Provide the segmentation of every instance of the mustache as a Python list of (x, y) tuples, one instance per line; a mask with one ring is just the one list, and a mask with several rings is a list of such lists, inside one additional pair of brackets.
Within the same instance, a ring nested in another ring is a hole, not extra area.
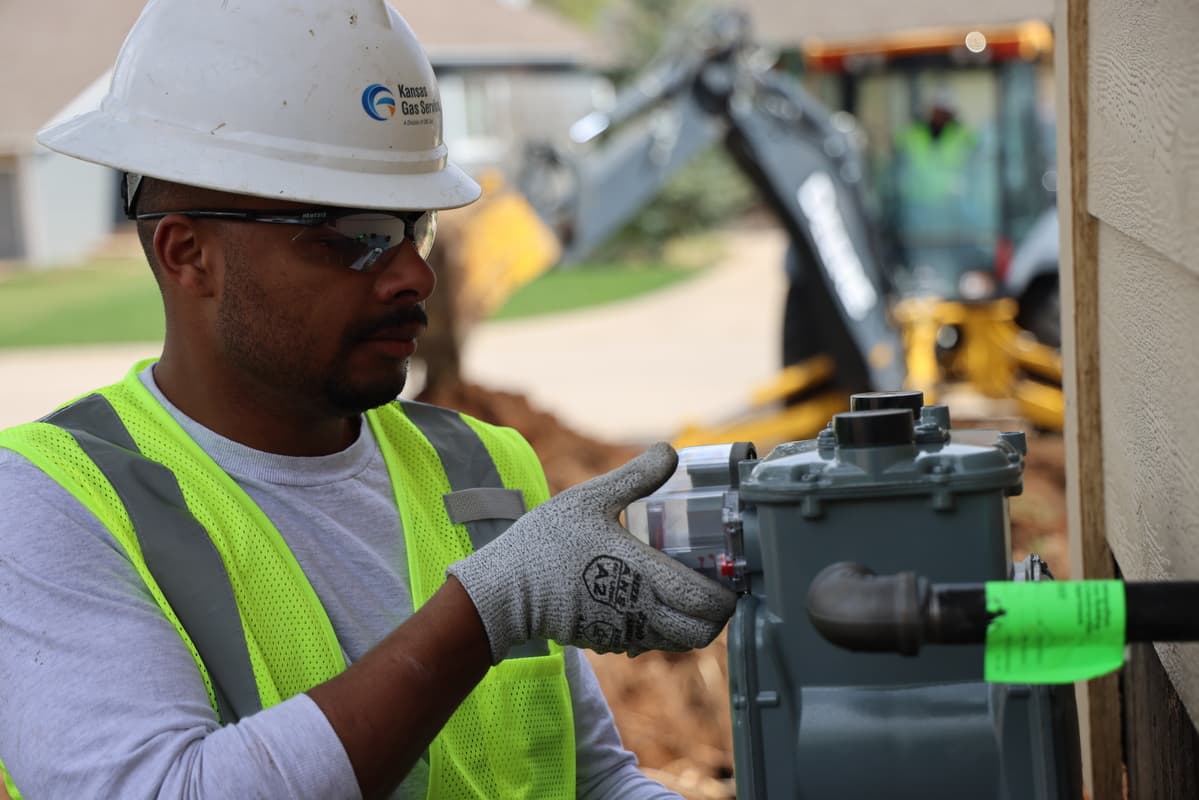
[(392, 328), (419, 324), (424, 328), (428, 328), (429, 320), (423, 305), (416, 305), (397, 310), (383, 317), (358, 324), (347, 333), (346, 340), (351, 343), (368, 339), (381, 331)]

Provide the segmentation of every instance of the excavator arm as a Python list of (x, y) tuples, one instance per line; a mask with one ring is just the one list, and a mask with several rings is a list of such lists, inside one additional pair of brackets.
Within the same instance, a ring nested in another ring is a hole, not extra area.
[[(998, 317), (996, 309), (930, 301), (914, 315), (912, 301), (899, 301), (879, 259), (874, 226), (863, 206), (864, 171), (854, 122), (850, 116), (831, 112), (792, 76), (773, 70), (752, 42), (747, 16), (734, 10), (709, 14), (697, 25), (680, 28), (656, 59), (616, 97), (610, 108), (586, 116), (571, 127), (571, 147), (540, 143), (529, 146), (516, 186), (484, 197), (463, 229), (458, 253), (482, 253), (485, 257), (458, 256), (463, 286), (476, 288), (461, 295), (489, 295), (472, 316), (477, 320), (517, 285), (556, 264), (583, 260), (654, 199), (668, 181), (697, 156), (714, 146), (723, 146), (789, 235), (788, 270), (791, 285), (783, 349), (788, 366), (770, 385), (753, 390), (745, 409), (730, 420), (684, 431), (675, 440), (680, 446), (715, 441), (753, 440), (762, 445), (813, 436), (842, 405), (848, 393), (916, 388), (933, 393), (942, 378), (935, 341), (945, 313), (965, 314), (959, 328), (978, 327), (965, 360), (970, 383), (989, 396), (1022, 396), (1021, 384), (1013, 385), (1017, 367), (1027, 373), (1014, 327)], [(1058, 417), (1060, 389), (1055, 396), (1038, 399), (1038, 425)], [(513, 232), (525, 231), (521, 247), (497, 247), (487, 231), (502, 230), (506, 244), (513, 245)], [(497, 251), (522, 253), (520, 264), (494, 264)], [(527, 224), (520, 224), (512, 206), (528, 203)], [(485, 214), (494, 205), (505, 214)]]
[(572, 151), (544, 142), (530, 144), (518, 182), (523, 193), (540, 215), (558, 234), (564, 246), (563, 261), (569, 263), (585, 258), (654, 199), (672, 177), (691, 160), (720, 141), (726, 130), (722, 119), (701, 105), (696, 86), (707, 66), (734, 58), (746, 21), (742, 16), (718, 16), (680, 36), (617, 95), (609, 109), (590, 113), (571, 127)]
[[(903, 343), (887, 317), (887, 283), (878, 263), (860, 193), (862, 170), (852, 130), (811, 97), (797, 81), (762, 64), (750, 39), (747, 17), (737, 12), (718, 12), (676, 37), (642, 75), (618, 95), (610, 111), (594, 113), (576, 123), (571, 132), (580, 149), (570, 152), (543, 144), (532, 148), (521, 181), (522, 191), (563, 242), (565, 261), (582, 260), (655, 197), (667, 181), (696, 156), (717, 144), (725, 148), (790, 235), (793, 266), (803, 287), (802, 359), (831, 358), (833, 383), (842, 391), (893, 390), (904, 382)], [(827, 375), (827, 370), (807, 370), (806, 375)]]
[(791, 237), (791, 269), (799, 273), (792, 278), (802, 289), (801, 341), (796, 348), (804, 359), (824, 354), (834, 358), (840, 388), (852, 391), (886, 391), (901, 388), (905, 377), (902, 344), (888, 317), (888, 281), (880, 266), (860, 192), (862, 169), (850, 128), (812, 99), (797, 81), (771, 71), (750, 74), (751, 103), (741, 103), (732, 95), (725, 104), (728, 126), (724, 145), (752, 181)]

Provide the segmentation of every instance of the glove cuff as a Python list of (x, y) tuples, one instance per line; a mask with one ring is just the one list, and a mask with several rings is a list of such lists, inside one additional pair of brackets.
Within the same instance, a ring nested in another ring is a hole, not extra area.
[(452, 575), (461, 583), (479, 614), (489, 641), (493, 665), (501, 662), (512, 647), (522, 644), (530, 638), (521, 600), (500, 571), (493, 568), (475, 553), (470, 557), (451, 564), (446, 570), (446, 575)]

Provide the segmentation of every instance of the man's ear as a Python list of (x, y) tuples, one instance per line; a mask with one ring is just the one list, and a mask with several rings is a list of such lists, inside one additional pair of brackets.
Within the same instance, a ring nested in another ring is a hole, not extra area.
[(174, 286), (179, 291), (195, 297), (213, 297), (217, 292), (214, 257), (216, 253), (210, 241), (206, 243), (194, 219), (178, 214), (171, 214), (159, 220), (154, 236), (154, 250), (164, 285)]

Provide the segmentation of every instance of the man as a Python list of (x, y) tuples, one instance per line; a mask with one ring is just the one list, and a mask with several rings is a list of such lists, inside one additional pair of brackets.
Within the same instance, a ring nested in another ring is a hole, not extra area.
[(976, 133), (960, 121), (953, 92), (947, 86), (934, 89), (923, 116), (910, 125), (897, 137), (890, 178), (891, 194), (888, 211), (893, 221), (893, 235), (900, 258), (910, 274), (911, 285), (903, 290), (951, 298), (958, 297), (960, 276), (965, 272), (989, 269), (993, 252), (996, 217), (994, 169)]
[(396, 403), (436, 279), (424, 259), (434, 239), (436, 211), (473, 202), (479, 188), (445, 158), (438, 93), (431, 68), (407, 25), (384, 1), (152, 0), (126, 41), (102, 107), (41, 134), (49, 148), (126, 172), (126, 199), (165, 303), (166, 335), (161, 359), (133, 366), (129, 376), (34, 423), (0, 433), (0, 754), (11, 789), (30, 797), (670, 797), (637, 772), (577, 645), (603, 651), (683, 650), (711, 642), (734, 608), (732, 594), (630, 537), (616, 522), (620, 508), (660, 486), (677, 464), (673, 450), (660, 444), (620, 469), (550, 499), (535, 455), (518, 434), (430, 406)]

